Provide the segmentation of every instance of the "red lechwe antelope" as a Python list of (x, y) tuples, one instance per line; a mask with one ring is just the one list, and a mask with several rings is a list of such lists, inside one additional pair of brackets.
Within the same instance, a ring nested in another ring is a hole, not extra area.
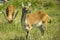
[[(26, 29), (26, 32), (27, 32), (26, 39), (28, 37), (29, 38), (30, 37), (30, 30), (31, 30), (35, 24), (35, 26), (38, 26), (40, 29), (41, 30), (42, 36), (44, 34), (44, 29), (43, 28), (42, 25), (44, 25), (44, 28), (47, 29), (47, 23), (48, 23), (48, 19), (50, 19), (50, 17), (46, 13), (42, 11), (35, 11), (35, 12), (33, 12), (33, 13), (31, 12), (31, 13), (29, 13), (31, 11), (29, 10), (31, 3), (28, 4), (28, 6), (24, 6), (24, 4), (22, 4), (22, 17), (21, 17), (21, 24), (22, 24), (22, 26), (24, 26), (25, 29)], [(50, 20), (49, 22), (51, 22)], [(29, 13), (29, 14), (28, 13)], [(27, 14), (28, 14), (28, 15)]]
[(16, 11), (15, 17), (14, 15), (15, 11), (15, 7), (11, 4), (7, 7), (6, 12), (6, 16), (3, 11), (3, 13), (5, 17), (8, 21), (10, 24), (13, 20), (14, 19), (15, 19), (18, 13), (18, 11)]

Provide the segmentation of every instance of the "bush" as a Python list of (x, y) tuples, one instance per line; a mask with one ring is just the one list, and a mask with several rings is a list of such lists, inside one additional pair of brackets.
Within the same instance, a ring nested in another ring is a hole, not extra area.
[(46, 1), (42, 0), (43, 1), (39, 0), (10, 0), (10, 1), (5, 3), (4, 5), (0, 6), (0, 10), (2, 10), (3, 8), (3, 10), (10, 4), (16, 5), (14, 6), (17, 8), (21, 8), (22, 1), (26, 6), (28, 2), (31, 2), (32, 6), (31, 4), (32, 9), (38, 9), (42, 7), (43, 8), (48, 9), (53, 7), (53, 9), (55, 5), (54, 2), (50, 1), (47, 2), (47, 0)]
[(47, 2), (45, 2), (43, 6), (45, 6), (43, 7), (47, 9), (51, 8), (55, 8), (55, 4), (51, 1)]

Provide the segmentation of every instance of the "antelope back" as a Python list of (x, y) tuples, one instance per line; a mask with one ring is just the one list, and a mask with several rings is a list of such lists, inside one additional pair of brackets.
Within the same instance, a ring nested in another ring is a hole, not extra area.
[(26, 15), (26, 17), (25, 21), (26, 19), (25, 23), (29, 25), (32, 25), (37, 24), (41, 22), (43, 22), (43, 23), (47, 21), (48, 17), (48, 16), (45, 12), (41, 11), (36, 11), (28, 15)]

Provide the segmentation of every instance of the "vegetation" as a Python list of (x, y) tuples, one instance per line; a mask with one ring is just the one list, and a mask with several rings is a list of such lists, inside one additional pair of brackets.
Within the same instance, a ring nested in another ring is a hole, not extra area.
[(60, 12), (59, 5), (55, 4), (59, 2), (57, 0), (56, 2), (53, 0), (41, 0), (43, 1), (37, 0), (10, 0), (10, 1), (5, 3), (5, 4), (0, 6), (0, 11), (5, 11), (7, 6), (10, 4), (16, 5), (15, 6), (17, 11), (18, 8), (20, 10), (16, 18), (11, 24), (9, 23), (8, 22), (3, 15), (4, 14), (0, 14), (0, 40), (26, 40), (25, 35), (26, 37), (26, 32), (25, 31), (21, 25), (21, 20), (20, 22), (21, 18), (21, 13), (22, 15), (21, 11), (22, 13), (21, 6), (22, 1), (26, 6), (28, 2), (31, 2), (33, 4), (31, 6), (32, 12), (36, 10), (34, 9), (39, 10), (41, 10), (46, 11), (49, 16), (51, 17), (52, 21), (52, 23), (50, 24), (48, 24), (48, 29), (50, 34), (49, 35), (51, 36), (48, 37), (46, 33), (44, 35), (42, 39), (40, 31), (38, 28), (33, 28), (31, 31), (31, 35), (32, 39), (30, 40), (60, 40), (60, 18), (59, 20), (60, 16)]

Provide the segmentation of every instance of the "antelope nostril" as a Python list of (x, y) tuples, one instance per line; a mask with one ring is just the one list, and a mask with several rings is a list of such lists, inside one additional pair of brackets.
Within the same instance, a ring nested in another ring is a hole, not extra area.
[(10, 24), (12, 22), (12, 18), (9, 18), (8, 21)]
[(12, 20), (9, 20), (11, 21), (7, 21), (10, 23), (12, 23)]

